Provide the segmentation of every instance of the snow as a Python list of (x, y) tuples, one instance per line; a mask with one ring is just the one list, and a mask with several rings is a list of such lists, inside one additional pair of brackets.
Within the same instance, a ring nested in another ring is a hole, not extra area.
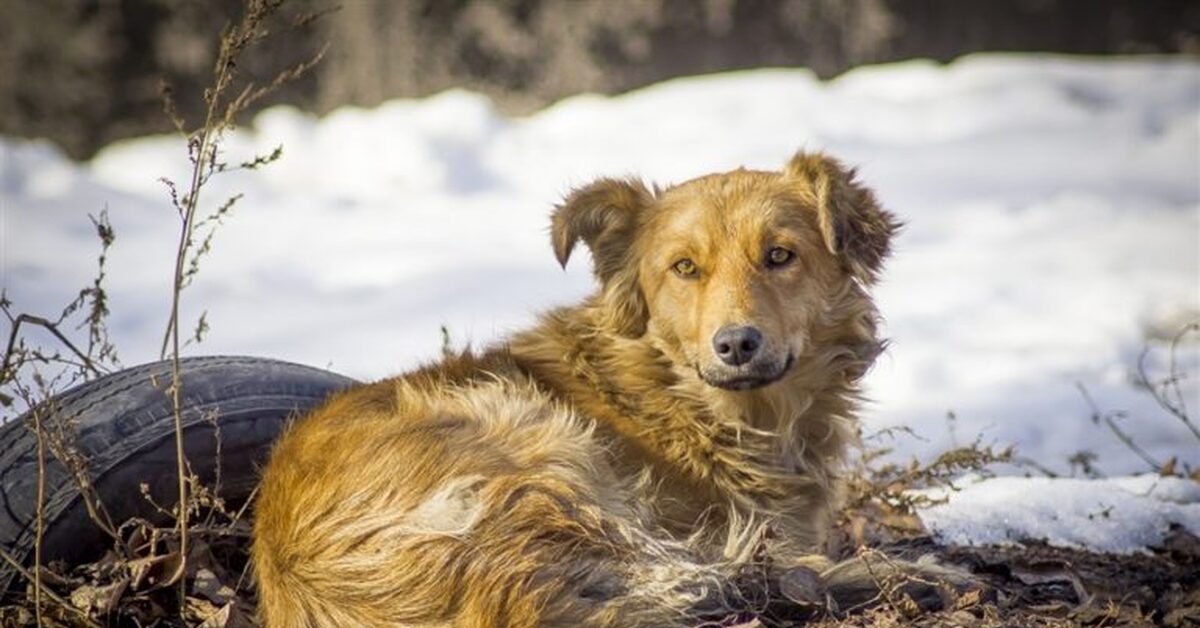
[(923, 509), (919, 517), (940, 542), (958, 545), (1002, 545), (1035, 540), (1058, 546), (1121, 554), (1137, 552), (1149, 547), (1160, 547), (1172, 523), (1200, 537), (1200, 484), (1186, 479), (1143, 474), (1138, 476), (1104, 479), (998, 477), (989, 479), (965, 478), (957, 483), (954, 491), (927, 491), (928, 496), (948, 498), (948, 502)]
[[(194, 352), (264, 355), (324, 367), (365, 379), (386, 376), (438, 357), (443, 324), (456, 345), (484, 345), (532, 322), (538, 310), (578, 300), (593, 288), (584, 255), (562, 272), (554, 261), (546, 234), (549, 210), (570, 188), (600, 176), (635, 174), (663, 184), (740, 166), (776, 169), (798, 148), (825, 150), (860, 168), (860, 175), (907, 224), (877, 294), (892, 346), (867, 379), (866, 433), (904, 424), (921, 436), (892, 442), (899, 454), (926, 456), (969, 441), (1018, 445), (1018, 454), (1068, 474), (1067, 457), (1083, 449), (1096, 454), (1095, 466), (1109, 476), (1145, 472), (1149, 466), (1098, 423), (1076, 385), (1083, 384), (1101, 412), (1124, 412), (1115, 420), (1155, 460), (1200, 467), (1200, 442), (1129, 380), (1144, 347), (1152, 377), (1166, 374), (1169, 336), (1200, 316), (1200, 62), (1181, 58), (1077, 58), (984, 54), (943, 66), (920, 61), (858, 69), (828, 83), (798, 69), (768, 69), (677, 79), (616, 97), (574, 96), (529, 117), (505, 117), (484, 96), (456, 89), (421, 100), (397, 100), (373, 109), (343, 108), (319, 119), (285, 106), (266, 111), (227, 141), (224, 153), (235, 163), (283, 145), (283, 159), (258, 172), (216, 177), (202, 200), (210, 209), (234, 192), (246, 194), (219, 232), (196, 282), (184, 295), (185, 321), (206, 313), (212, 332)], [(0, 138), (0, 285), (21, 311), (53, 313), (91, 281), (98, 244), (87, 216), (107, 208), (118, 237), (109, 258), (110, 325), (126, 365), (156, 359), (169, 304), (170, 267), (178, 226), (160, 177), (185, 178), (187, 153), (177, 137), (161, 136), (115, 142), (86, 164), (74, 164), (47, 143)], [(1180, 347), (1184, 401), (1200, 413), (1200, 334), (1192, 334)], [(1030, 495), (1053, 495), (1054, 483), (1012, 478), (990, 482), (1028, 483)], [(985, 497), (968, 487), (953, 503)]]

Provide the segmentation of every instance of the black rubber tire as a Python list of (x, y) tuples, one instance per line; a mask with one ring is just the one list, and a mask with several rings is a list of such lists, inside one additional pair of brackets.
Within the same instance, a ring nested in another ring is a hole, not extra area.
[[(222, 496), (234, 503), (244, 501), (257, 483), (261, 466), (287, 419), (311, 409), (331, 393), (356, 383), (351, 379), (319, 369), (274, 360), (245, 357), (193, 357), (182, 360), (184, 442), (191, 469), (205, 482), (213, 482), (217, 465), (217, 440), (212, 421), (215, 415), (220, 434), (220, 487)], [(165, 392), (170, 381), (170, 362), (158, 362), (122, 370), (76, 387), (55, 397), (62, 415), (77, 421), (77, 448), (87, 459), (95, 489), (112, 519), (118, 524), (132, 516), (155, 517), (138, 486), (145, 482), (157, 504), (174, 504), (177, 500), (174, 423), (171, 399)], [(19, 561), (32, 562), (35, 527), (37, 488), (36, 439), (27, 415), (0, 426), (0, 546)], [(42, 547), (42, 561), (61, 559), (73, 564), (98, 557), (111, 542), (90, 520), (75, 484), (62, 465), (47, 452), (45, 517)], [(0, 594), (17, 584), (16, 571), (0, 560)]]

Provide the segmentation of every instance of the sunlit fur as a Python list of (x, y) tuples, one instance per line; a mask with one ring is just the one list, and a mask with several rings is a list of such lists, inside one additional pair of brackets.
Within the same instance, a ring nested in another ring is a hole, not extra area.
[[(589, 247), (600, 289), (581, 304), (548, 312), (536, 326), (483, 353), (454, 356), (420, 370), (341, 393), (290, 429), (274, 449), (257, 502), (253, 556), (262, 616), (268, 626), (283, 628), (338, 626), (684, 626), (754, 610), (745, 579), (733, 576), (767, 555), (773, 565), (829, 565), (817, 553), (839, 496), (838, 475), (854, 430), (859, 380), (880, 350), (874, 305), (867, 295), (898, 224), (844, 166), (823, 155), (800, 153), (778, 173), (741, 170), (703, 177), (659, 191), (635, 181), (603, 179), (572, 192), (551, 217), (554, 252), (564, 265), (579, 240)], [(754, 325), (764, 340), (743, 391), (720, 388), (732, 370), (714, 357), (712, 335), (727, 324)], [(789, 264), (768, 268), (764, 257), (773, 246), (795, 253)], [(681, 277), (672, 267), (682, 257), (695, 262), (696, 276)], [(862, 574), (843, 566), (826, 573), (861, 584)]]

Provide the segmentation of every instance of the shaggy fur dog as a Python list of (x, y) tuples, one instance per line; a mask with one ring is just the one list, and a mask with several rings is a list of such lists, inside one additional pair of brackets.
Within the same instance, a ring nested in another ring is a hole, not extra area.
[(824, 155), (800, 153), (779, 172), (739, 170), (705, 176), (659, 191), (634, 180), (602, 179), (572, 192), (552, 215), (552, 247), (564, 266), (579, 240), (590, 248), (599, 290), (582, 304), (548, 312), (536, 326), (481, 354), (463, 354), (405, 375), (343, 392), (297, 424), (280, 440), (265, 471), (254, 530), (254, 564), (263, 619), (273, 628), (352, 626), (684, 626), (754, 610), (764, 599), (747, 574), (747, 565), (808, 566), (820, 570), (833, 600), (871, 590), (862, 568), (833, 566), (817, 555), (839, 496), (838, 473), (855, 430), (858, 381), (880, 352), (876, 311), (868, 294), (899, 224), (840, 163)]

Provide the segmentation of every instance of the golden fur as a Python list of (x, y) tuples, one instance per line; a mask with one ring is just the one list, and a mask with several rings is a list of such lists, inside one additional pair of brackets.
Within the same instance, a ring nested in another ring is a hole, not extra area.
[[(551, 217), (554, 252), (564, 266), (579, 240), (589, 247), (600, 289), (582, 304), (549, 312), (536, 326), (481, 354), (462, 354), (408, 374), (345, 391), (296, 424), (277, 444), (264, 476), (255, 520), (253, 557), (262, 616), (271, 628), (342, 626), (681, 626), (746, 611), (752, 597), (735, 575), (766, 554), (773, 565), (828, 565), (817, 553), (839, 496), (838, 477), (854, 428), (859, 380), (879, 352), (874, 305), (868, 295), (898, 224), (842, 164), (824, 155), (800, 153), (780, 173), (742, 170), (702, 177), (661, 191), (632, 180), (601, 179), (570, 194)], [(716, 357), (714, 335), (731, 324), (755, 326), (763, 338), (752, 362), (733, 368)], [(763, 261), (776, 247), (793, 254), (780, 265)], [(830, 585), (855, 569), (839, 566), (825, 573)], [(849, 588), (862, 587), (860, 574), (843, 577)]]

